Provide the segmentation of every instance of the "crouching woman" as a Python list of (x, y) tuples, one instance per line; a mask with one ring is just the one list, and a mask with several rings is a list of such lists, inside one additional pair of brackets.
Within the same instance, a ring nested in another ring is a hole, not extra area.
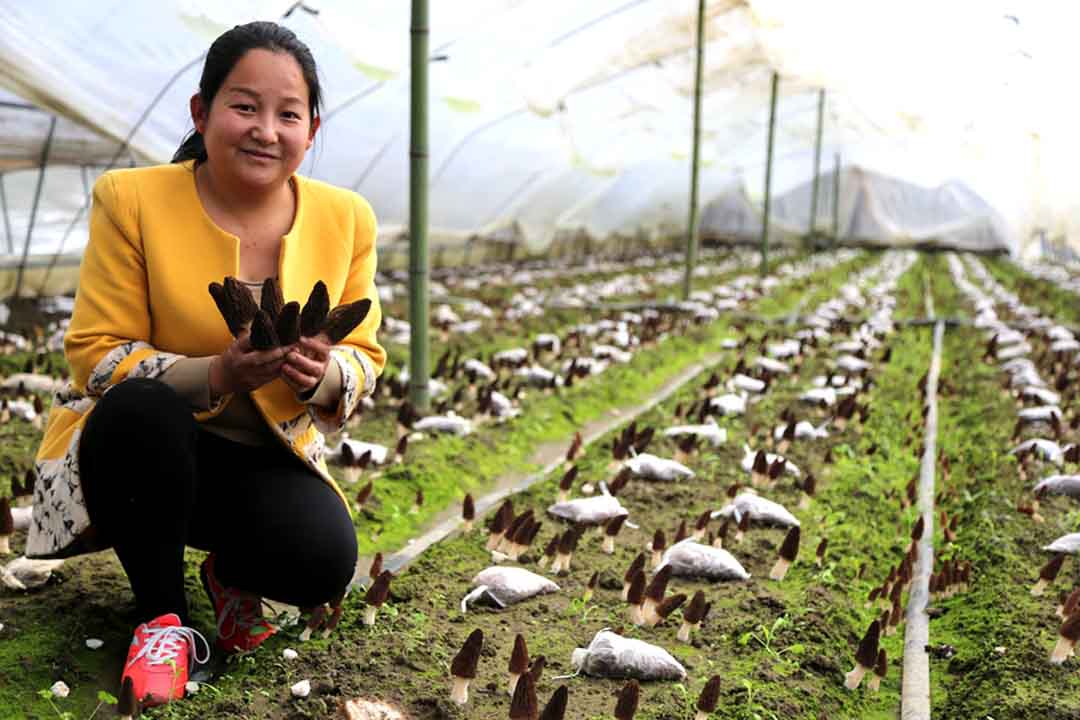
[[(252, 651), (276, 630), (261, 614), (263, 597), (307, 608), (327, 603), (344, 592), (356, 564), (356, 537), (347, 502), (329, 474), (323, 455), (323, 434), (339, 430), (362, 398), (371, 393), (386, 356), (374, 337), (381, 318), (375, 285), (375, 220), (369, 205), (357, 195), (295, 174), (318, 129), (319, 83), (312, 54), (291, 31), (272, 23), (251, 23), (226, 32), (212, 44), (190, 109), (196, 130), (183, 144), (170, 165), (107, 172), (95, 183), (89, 235), (65, 349), (73, 380), (55, 399), (36, 461), (38, 476), (27, 554), (36, 557), (66, 557), (113, 547), (131, 583), (138, 619), (124, 672), (144, 706), (181, 698), (190, 664), (210, 653), (205, 638), (190, 626), (184, 586), (185, 547), (209, 551), (199, 573), (217, 619), (217, 648), (225, 652)], [(334, 344), (324, 332), (269, 350), (254, 350), (248, 329), (228, 327), (207, 288), (227, 276), (236, 277), (265, 308), (294, 300), (303, 305), (318, 280), (325, 282), (331, 307), (367, 298), (372, 306), (363, 322)]]

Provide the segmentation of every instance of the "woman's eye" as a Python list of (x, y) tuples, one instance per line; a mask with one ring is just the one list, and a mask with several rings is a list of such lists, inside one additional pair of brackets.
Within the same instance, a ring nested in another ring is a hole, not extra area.
[(299, 114), (291, 111), (288, 111), (282, 114), (282, 116), (287, 119), (292, 120), (300, 120), (301, 118)]

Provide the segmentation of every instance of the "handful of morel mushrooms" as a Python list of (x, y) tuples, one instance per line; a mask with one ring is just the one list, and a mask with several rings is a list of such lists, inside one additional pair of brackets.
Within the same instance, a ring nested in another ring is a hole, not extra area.
[(300, 337), (311, 337), (324, 333), (332, 344), (337, 344), (351, 333), (366, 318), (371, 306), (371, 300), (366, 298), (331, 308), (327, 287), (321, 280), (316, 283), (303, 307), (296, 301), (284, 302), (282, 291), (275, 278), (267, 278), (263, 283), (260, 303), (256, 303), (248, 288), (231, 276), (226, 276), (223, 283), (211, 282), (208, 289), (231, 333), (237, 338), (245, 330), (249, 330), (252, 349), (263, 351), (297, 343)]

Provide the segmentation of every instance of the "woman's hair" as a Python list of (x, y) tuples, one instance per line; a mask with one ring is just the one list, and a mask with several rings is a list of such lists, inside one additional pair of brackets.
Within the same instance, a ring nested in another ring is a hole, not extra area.
[[(237, 26), (218, 37), (208, 50), (199, 84), (199, 93), (208, 112), (211, 104), (225, 79), (239, 60), (250, 50), (259, 49), (288, 53), (297, 61), (309, 91), (309, 108), (312, 119), (318, 117), (321, 99), (321, 92), (315, 61), (309, 48), (289, 29), (273, 22), (258, 21)], [(173, 163), (194, 159), (198, 165), (208, 159), (203, 136), (198, 130), (193, 130), (184, 140), (172, 158)]]

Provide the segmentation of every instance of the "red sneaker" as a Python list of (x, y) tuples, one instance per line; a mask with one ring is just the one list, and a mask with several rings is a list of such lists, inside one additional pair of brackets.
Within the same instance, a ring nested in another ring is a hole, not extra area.
[(262, 601), (259, 596), (223, 586), (216, 578), (213, 571), (215, 555), (211, 553), (200, 566), (200, 577), (213, 606), (217, 620), (217, 644), (225, 653), (246, 652), (253, 651), (269, 637), (277, 632), (277, 628), (264, 618), (262, 612)]
[[(171, 612), (136, 627), (121, 682), (126, 678), (131, 678), (135, 696), (145, 708), (183, 698), (192, 660), (202, 663), (209, 661), (210, 649), (205, 638), (196, 630), (181, 625), (179, 617)], [(198, 657), (196, 640), (201, 640), (206, 650), (206, 657)]]

